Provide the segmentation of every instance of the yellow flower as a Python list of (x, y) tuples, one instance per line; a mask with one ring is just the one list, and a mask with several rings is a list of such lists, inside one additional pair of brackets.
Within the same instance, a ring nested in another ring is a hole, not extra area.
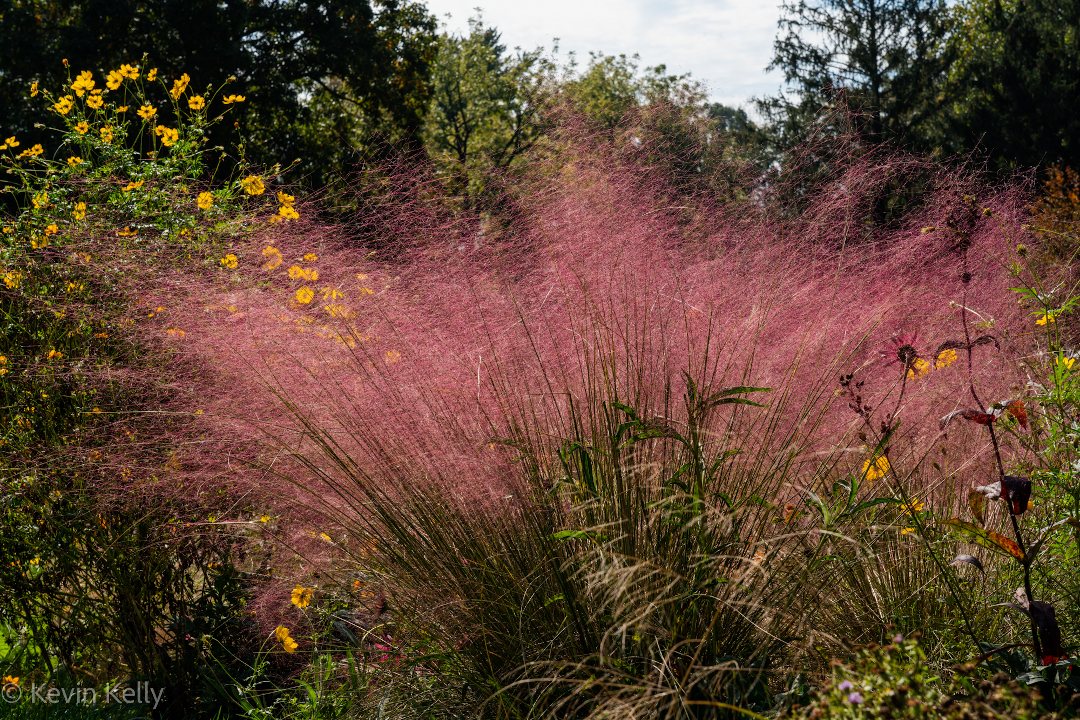
[(303, 256), (303, 259), (307, 262), (313, 262), (317, 260), (318, 256), (312, 253), (308, 253)]
[(89, 131), (89, 126), (87, 122), (81, 121), (75, 126), (75, 130), (80, 134), (85, 134)]
[(112, 127), (104, 127), (100, 129), (101, 138), (102, 142), (108, 144), (112, 142), (113, 138)]
[(156, 115), (156, 108), (149, 105), (142, 105), (140, 109), (137, 114), (144, 120), (148, 121)]
[(100, 109), (103, 105), (103, 100), (102, 96), (98, 95), (91, 95), (87, 100), (87, 106), (93, 109)]
[(205, 100), (202, 96), (196, 95), (189, 98), (188, 105), (191, 110), (202, 110), (205, 106)]
[(260, 176), (250, 175), (240, 181), (240, 185), (244, 189), (246, 193), (253, 196), (260, 195), (265, 191), (265, 187)]
[(862, 469), (862, 473), (867, 480), (872, 481), (881, 478), (892, 468), (886, 456), (880, 456), (875, 459), (865, 461)]
[(153, 68), (146, 74), (146, 79), (148, 82), (152, 82), (156, 80), (157, 72), (157, 68)]
[(11, 148), (13, 149), (19, 146), (21, 144), (16, 140), (15, 135), (6, 139), (4, 143), (7, 148)]
[(907, 372), (907, 379), (914, 379), (922, 377), (928, 374), (933, 369), (931, 364), (922, 358), (915, 358)]
[(176, 328), (170, 328), (165, 331), (170, 336), (183, 338), (187, 334), (183, 330)]
[(170, 92), (173, 99), (177, 100), (187, 87), (190, 80), (189, 74), (183, 73), (180, 78), (174, 81), (172, 90)]
[(119, 88), (123, 81), (123, 76), (116, 71), (110, 71), (107, 76), (106, 81), (106, 86), (111, 90), (115, 90)]
[(221, 258), (219, 262), (225, 267), (229, 269), (235, 269), (238, 265), (238, 259), (236, 255), (230, 253), (225, 256)]
[(222, 102), (227, 105), (235, 103), (243, 102), (246, 98), (240, 95), (230, 95), (223, 98)]
[(937, 357), (935, 361), (935, 367), (939, 369), (944, 368), (949, 366), (959, 358), (955, 350), (951, 349), (948, 349), (941, 352)]
[(54, 223), (47, 226), (44, 233), (48, 236), (54, 234), (58, 232), (58, 226)]
[(39, 82), (35, 81), (31, 83), (31, 89), (30, 96), (35, 97), (39, 92), (38, 87), (38, 83)]
[(67, 161), (68, 166), (73, 167), (83, 162), (82, 158), (77, 156), (69, 157)]
[(125, 113), (129, 110), (129, 106), (121, 106), (116, 109), (117, 114), (118, 113)]
[(75, 220), (81, 220), (85, 218), (86, 212), (87, 207), (85, 202), (79, 202), (76, 206), (74, 211), (73, 216)]
[(201, 192), (197, 197), (197, 205), (202, 210), (207, 210), (212, 207), (214, 199), (212, 193), (208, 192)]
[(373, 290), (367, 287), (361, 287), (358, 292), (362, 295), (368, 295), (375, 294)]
[(92, 78), (92, 73), (89, 71), (83, 71), (77, 76), (76, 80), (72, 83), (71, 88), (74, 91), (78, 97), (82, 97), (84, 93), (93, 90), (95, 82)]
[(322, 290), (323, 298), (325, 300), (334, 300), (338, 298), (344, 297), (344, 294), (336, 288), (331, 287), (327, 287)]
[(155, 129), (155, 134), (162, 138), (162, 144), (166, 147), (170, 147), (178, 141), (178, 130), (169, 128), (159, 124)]
[(67, 115), (73, 105), (73, 98), (69, 94), (60, 98), (57, 102), (53, 104), (53, 109), (61, 115)]
[(126, 192), (137, 189), (141, 188), (144, 184), (144, 180), (140, 180), (136, 182), (132, 181), (124, 188), (124, 192)]
[(133, 80), (137, 80), (139, 76), (138, 67), (127, 64), (122, 64), (118, 71), (121, 76)]
[(298, 302), (304, 304), (310, 303), (314, 296), (314, 292), (308, 286), (302, 286), (296, 293), (295, 297)]
[(11, 676), (4, 676), (2, 680), (2, 685), (11, 685), (18, 686), (20, 678)]
[(5, 274), (3, 280), (7, 288), (12, 289), (17, 288), (23, 276), (20, 272), (10, 271)]
[(920, 512), (924, 510), (924, 504), (916, 499), (914, 499), (909, 502), (901, 505), (901, 510), (906, 514), (912, 514), (915, 512)]
[(43, 153), (43, 148), (41, 144), (34, 144), (31, 148), (27, 149), (20, 153), (19, 157), (37, 157)]
[(283, 260), (279, 251), (275, 247), (269, 246), (263, 249), (262, 254), (268, 258), (267, 262), (262, 267), (266, 270), (273, 270), (281, 264)]
[(401, 356), (400, 352), (393, 350), (388, 350), (385, 356), (385, 360), (387, 364), (392, 364), (397, 362), (400, 360)]
[(129, 227), (121, 231), (116, 231), (117, 236), (128, 237), (133, 236), (137, 234), (137, 231), (131, 231)]
[(290, 219), (294, 220), (299, 218), (299, 215), (293, 207), (288, 205), (282, 205), (279, 209), (279, 217), (286, 219)]
[(275, 631), (275, 637), (282, 645), (284, 650), (288, 653), (293, 653), (297, 649), (298, 645), (290, 636), (289, 629), (279, 625)]
[(264, 523), (269, 523), (271, 519), (271, 517), (267, 515), (264, 515), (259, 518), (259, 522)]
[(304, 608), (309, 606), (314, 592), (312, 588), (308, 588), (298, 585), (291, 591), (291, 602), (299, 608)]
[(917, 530), (916, 529), (912, 527), (905, 527), (905, 528), (901, 530), (901, 534), (908, 534), (913, 533)]
[(1043, 314), (1036, 322), (1037, 325), (1044, 326), (1049, 322), (1050, 323), (1056, 322), (1057, 315), (1060, 315), (1060, 311), (1055, 312), (1051, 312)]
[(48, 194), (43, 192), (37, 195), (32, 198), (32, 204), (35, 209), (39, 209), (47, 207), (49, 201)]
[(53, 349), (48, 352), (46, 358), (47, 360), (58, 359), (64, 358), (62, 352)]
[(279, 191), (277, 194), (277, 199), (280, 204), (289, 206), (293, 205), (295, 201), (295, 197), (287, 194), (283, 192)]
[(1056, 362), (1067, 371), (1071, 371), (1076, 361), (1075, 358), (1067, 357), (1062, 357)]
[(348, 319), (352, 314), (348, 308), (339, 304), (326, 304), (323, 309), (332, 317), (337, 318)]

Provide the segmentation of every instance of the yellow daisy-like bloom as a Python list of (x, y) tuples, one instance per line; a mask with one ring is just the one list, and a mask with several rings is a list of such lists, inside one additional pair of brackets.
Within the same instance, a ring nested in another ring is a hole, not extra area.
[(36, 144), (20, 153), (19, 157), (28, 157), (35, 158), (43, 153), (43, 148), (41, 144)]
[(275, 247), (269, 246), (263, 249), (262, 254), (268, 258), (266, 263), (262, 266), (264, 270), (271, 270), (275, 269), (282, 263), (283, 259), (279, 251)]
[(298, 585), (291, 591), (291, 603), (301, 609), (309, 606), (313, 595), (314, 590), (312, 588), (308, 588)]
[(922, 358), (915, 358), (908, 370), (907, 375), (907, 379), (914, 379), (922, 377), (928, 374), (933, 369), (931, 364)]
[(182, 338), (186, 335), (185, 331), (177, 328), (170, 328), (165, 331), (170, 336)]
[(49, 201), (47, 193), (40, 193), (32, 198), (32, 204), (35, 209), (39, 209), (43, 208), (47, 206)]
[(288, 653), (294, 653), (298, 646), (298, 644), (290, 637), (290, 633), (288, 629), (282, 626), (278, 626), (275, 631), (275, 637), (282, 645), (284, 650)]
[(104, 127), (100, 129), (101, 141), (109, 145), (112, 141), (113, 137), (112, 127)]
[(227, 105), (242, 102), (246, 100), (245, 96), (237, 95), (229, 95), (222, 99), (223, 104)]
[(123, 237), (128, 237), (133, 236), (137, 234), (137, 232), (132, 230), (128, 227), (121, 231), (116, 231), (116, 235)]
[(72, 83), (71, 88), (78, 97), (82, 97), (85, 93), (94, 90), (95, 82), (90, 71), (83, 71), (77, 76), (76, 80)]
[(91, 95), (87, 100), (87, 106), (92, 109), (100, 109), (103, 105), (104, 101), (101, 95)]
[(149, 120), (156, 115), (156, 108), (149, 105), (143, 105), (140, 109), (137, 114), (144, 120)]
[(170, 147), (178, 142), (178, 130), (169, 128), (159, 124), (155, 129), (155, 134), (162, 138), (162, 144), (166, 147)]
[(924, 510), (924, 505), (921, 501), (914, 499), (909, 502), (901, 505), (901, 510), (906, 514), (912, 514), (916, 512), (920, 512)]
[(862, 474), (867, 480), (873, 481), (882, 477), (892, 468), (886, 456), (880, 456), (872, 460), (866, 460), (862, 468)]
[(117, 114), (118, 113), (125, 113), (129, 110), (129, 106), (121, 106), (116, 109)]
[(39, 82), (35, 81), (31, 83), (31, 88), (30, 97), (35, 97), (39, 92), (38, 87), (38, 83)]
[(169, 92), (174, 100), (178, 100), (186, 89), (190, 80), (189, 74), (183, 73), (180, 78), (174, 81), (172, 90)]
[(4, 276), (3, 280), (6, 287), (10, 289), (14, 289), (18, 287), (23, 276), (20, 272), (9, 271)]
[(74, 156), (67, 159), (67, 163), (69, 167), (73, 167), (83, 162), (82, 158), (78, 156)]
[(905, 527), (905, 528), (901, 530), (901, 534), (908, 534), (916, 532), (916, 529), (912, 527)]
[(20, 145), (15, 136), (11, 136), (4, 141), (5, 148), (10, 148), (14, 149)]
[(123, 77), (133, 80), (137, 80), (139, 76), (138, 67), (128, 64), (122, 64), (117, 72)]
[(302, 304), (307, 304), (311, 302), (314, 297), (314, 292), (308, 286), (303, 286), (296, 292), (295, 299)]
[(190, 110), (202, 110), (205, 106), (205, 100), (202, 96), (196, 95), (189, 98), (188, 103)]
[(106, 81), (106, 86), (111, 90), (117, 90), (123, 82), (124, 77), (115, 71), (110, 71), (107, 76)]
[(250, 175), (240, 181), (240, 184), (246, 193), (253, 196), (260, 195), (265, 191), (265, 186), (260, 176)]
[(85, 202), (79, 202), (76, 206), (73, 212), (73, 216), (75, 220), (81, 220), (85, 218), (86, 212), (87, 207)]
[(1076, 361), (1075, 358), (1067, 357), (1062, 357), (1057, 360), (1059, 365), (1067, 371), (1071, 371)]
[(277, 194), (277, 199), (280, 204), (285, 205), (292, 206), (295, 202), (295, 197), (287, 194), (283, 192), (279, 191)]
[(69, 94), (60, 98), (57, 102), (53, 104), (53, 109), (61, 115), (67, 115), (73, 106), (74, 99)]
[(212, 207), (214, 199), (212, 193), (208, 192), (201, 192), (197, 197), (197, 205), (202, 210), (207, 210)]
[(141, 188), (145, 181), (140, 179), (138, 182), (130, 181), (128, 185), (124, 188), (124, 192), (126, 192)]
[(264, 523), (269, 523), (271, 519), (271, 517), (267, 515), (264, 515), (259, 518), (259, 522)]
[(959, 358), (955, 350), (951, 349), (947, 349), (938, 355), (935, 361), (935, 367), (939, 369), (948, 367)]
[(229, 269), (235, 269), (238, 265), (238, 259), (236, 255), (232, 254), (228, 254), (221, 258), (219, 262), (225, 267)]
[(1048, 323), (1056, 322), (1056, 319), (1060, 312), (1049, 312), (1051, 313), (1046, 313), (1040, 316), (1038, 320), (1036, 320), (1036, 325), (1044, 326)]
[(20, 678), (11, 676), (4, 676), (2, 679), (2, 685), (9, 685), (18, 686)]
[(153, 68), (146, 74), (146, 81), (151, 82), (155, 81), (157, 76), (157, 68)]
[(48, 353), (46, 357), (47, 360), (58, 359), (63, 359), (63, 353), (52, 348)]
[(75, 129), (79, 134), (85, 134), (89, 131), (89, 127), (88, 122), (82, 121), (76, 124)]
[(45, 235), (52, 235), (58, 232), (58, 226), (54, 223), (47, 226), (45, 230)]
[(399, 351), (393, 350), (386, 351), (385, 360), (387, 364), (392, 364), (397, 362), (401, 359), (401, 355)]
[[(278, 216), (284, 219), (294, 220), (299, 218), (299, 214), (292, 206), (286, 205), (282, 205), (279, 209)], [(308, 259), (306, 255), (304, 259)]]

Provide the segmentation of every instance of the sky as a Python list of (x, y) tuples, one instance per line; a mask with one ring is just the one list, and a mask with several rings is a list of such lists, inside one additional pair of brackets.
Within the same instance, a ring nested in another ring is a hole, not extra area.
[(477, 5), (482, 9), (485, 25), (497, 27), (507, 48), (533, 49), (539, 46), (550, 52), (557, 37), (561, 56), (573, 50), (584, 64), (591, 50), (613, 55), (639, 53), (643, 66), (665, 64), (671, 74), (691, 73), (693, 77), (704, 82), (712, 100), (735, 106), (745, 105), (751, 97), (777, 93), (783, 78), (776, 72), (766, 74), (764, 68), (769, 64), (779, 16), (779, 0), (497, 0), (425, 0), (430, 12), (443, 21), (445, 30), (463, 35)]

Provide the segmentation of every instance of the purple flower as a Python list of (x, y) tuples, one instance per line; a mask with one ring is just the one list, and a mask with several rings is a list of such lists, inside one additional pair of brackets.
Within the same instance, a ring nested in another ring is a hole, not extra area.
[(853, 688), (853, 684), (849, 681), (846, 680), (839, 684), (838, 689), (842, 691), (849, 690)]
[(860, 704), (863, 702), (863, 698), (861, 694), (857, 692), (851, 692), (847, 697), (848, 702), (855, 704)]
[(904, 638), (902, 634), (899, 634), (892, 638), (893, 643), (898, 643), (902, 642)]

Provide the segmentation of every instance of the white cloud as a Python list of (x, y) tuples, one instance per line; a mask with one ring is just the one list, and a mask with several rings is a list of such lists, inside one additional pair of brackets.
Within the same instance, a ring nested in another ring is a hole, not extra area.
[[(731, 105), (744, 104), (750, 97), (775, 93), (782, 81), (778, 73), (764, 73), (771, 58), (779, 11), (779, 1), (757, 2), (753, 0), (552, 0), (525, 2), (518, 0), (489, 0), (481, 6), (486, 24), (500, 30), (504, 44), (529, 49), (541, 46), (550, 51), (553, 38), (559, 38), (560, 53), (575, 51), (581, 59), (587, 59), (589, 50), (612, 54), (639, 54), (644, 65), (666, 64), (670, 72), (689, 73), (707, 84), (712, 99)], [(442, 21), (451, 32), (464, 32), (479, 0), (427, 0), (428, 9)]]

